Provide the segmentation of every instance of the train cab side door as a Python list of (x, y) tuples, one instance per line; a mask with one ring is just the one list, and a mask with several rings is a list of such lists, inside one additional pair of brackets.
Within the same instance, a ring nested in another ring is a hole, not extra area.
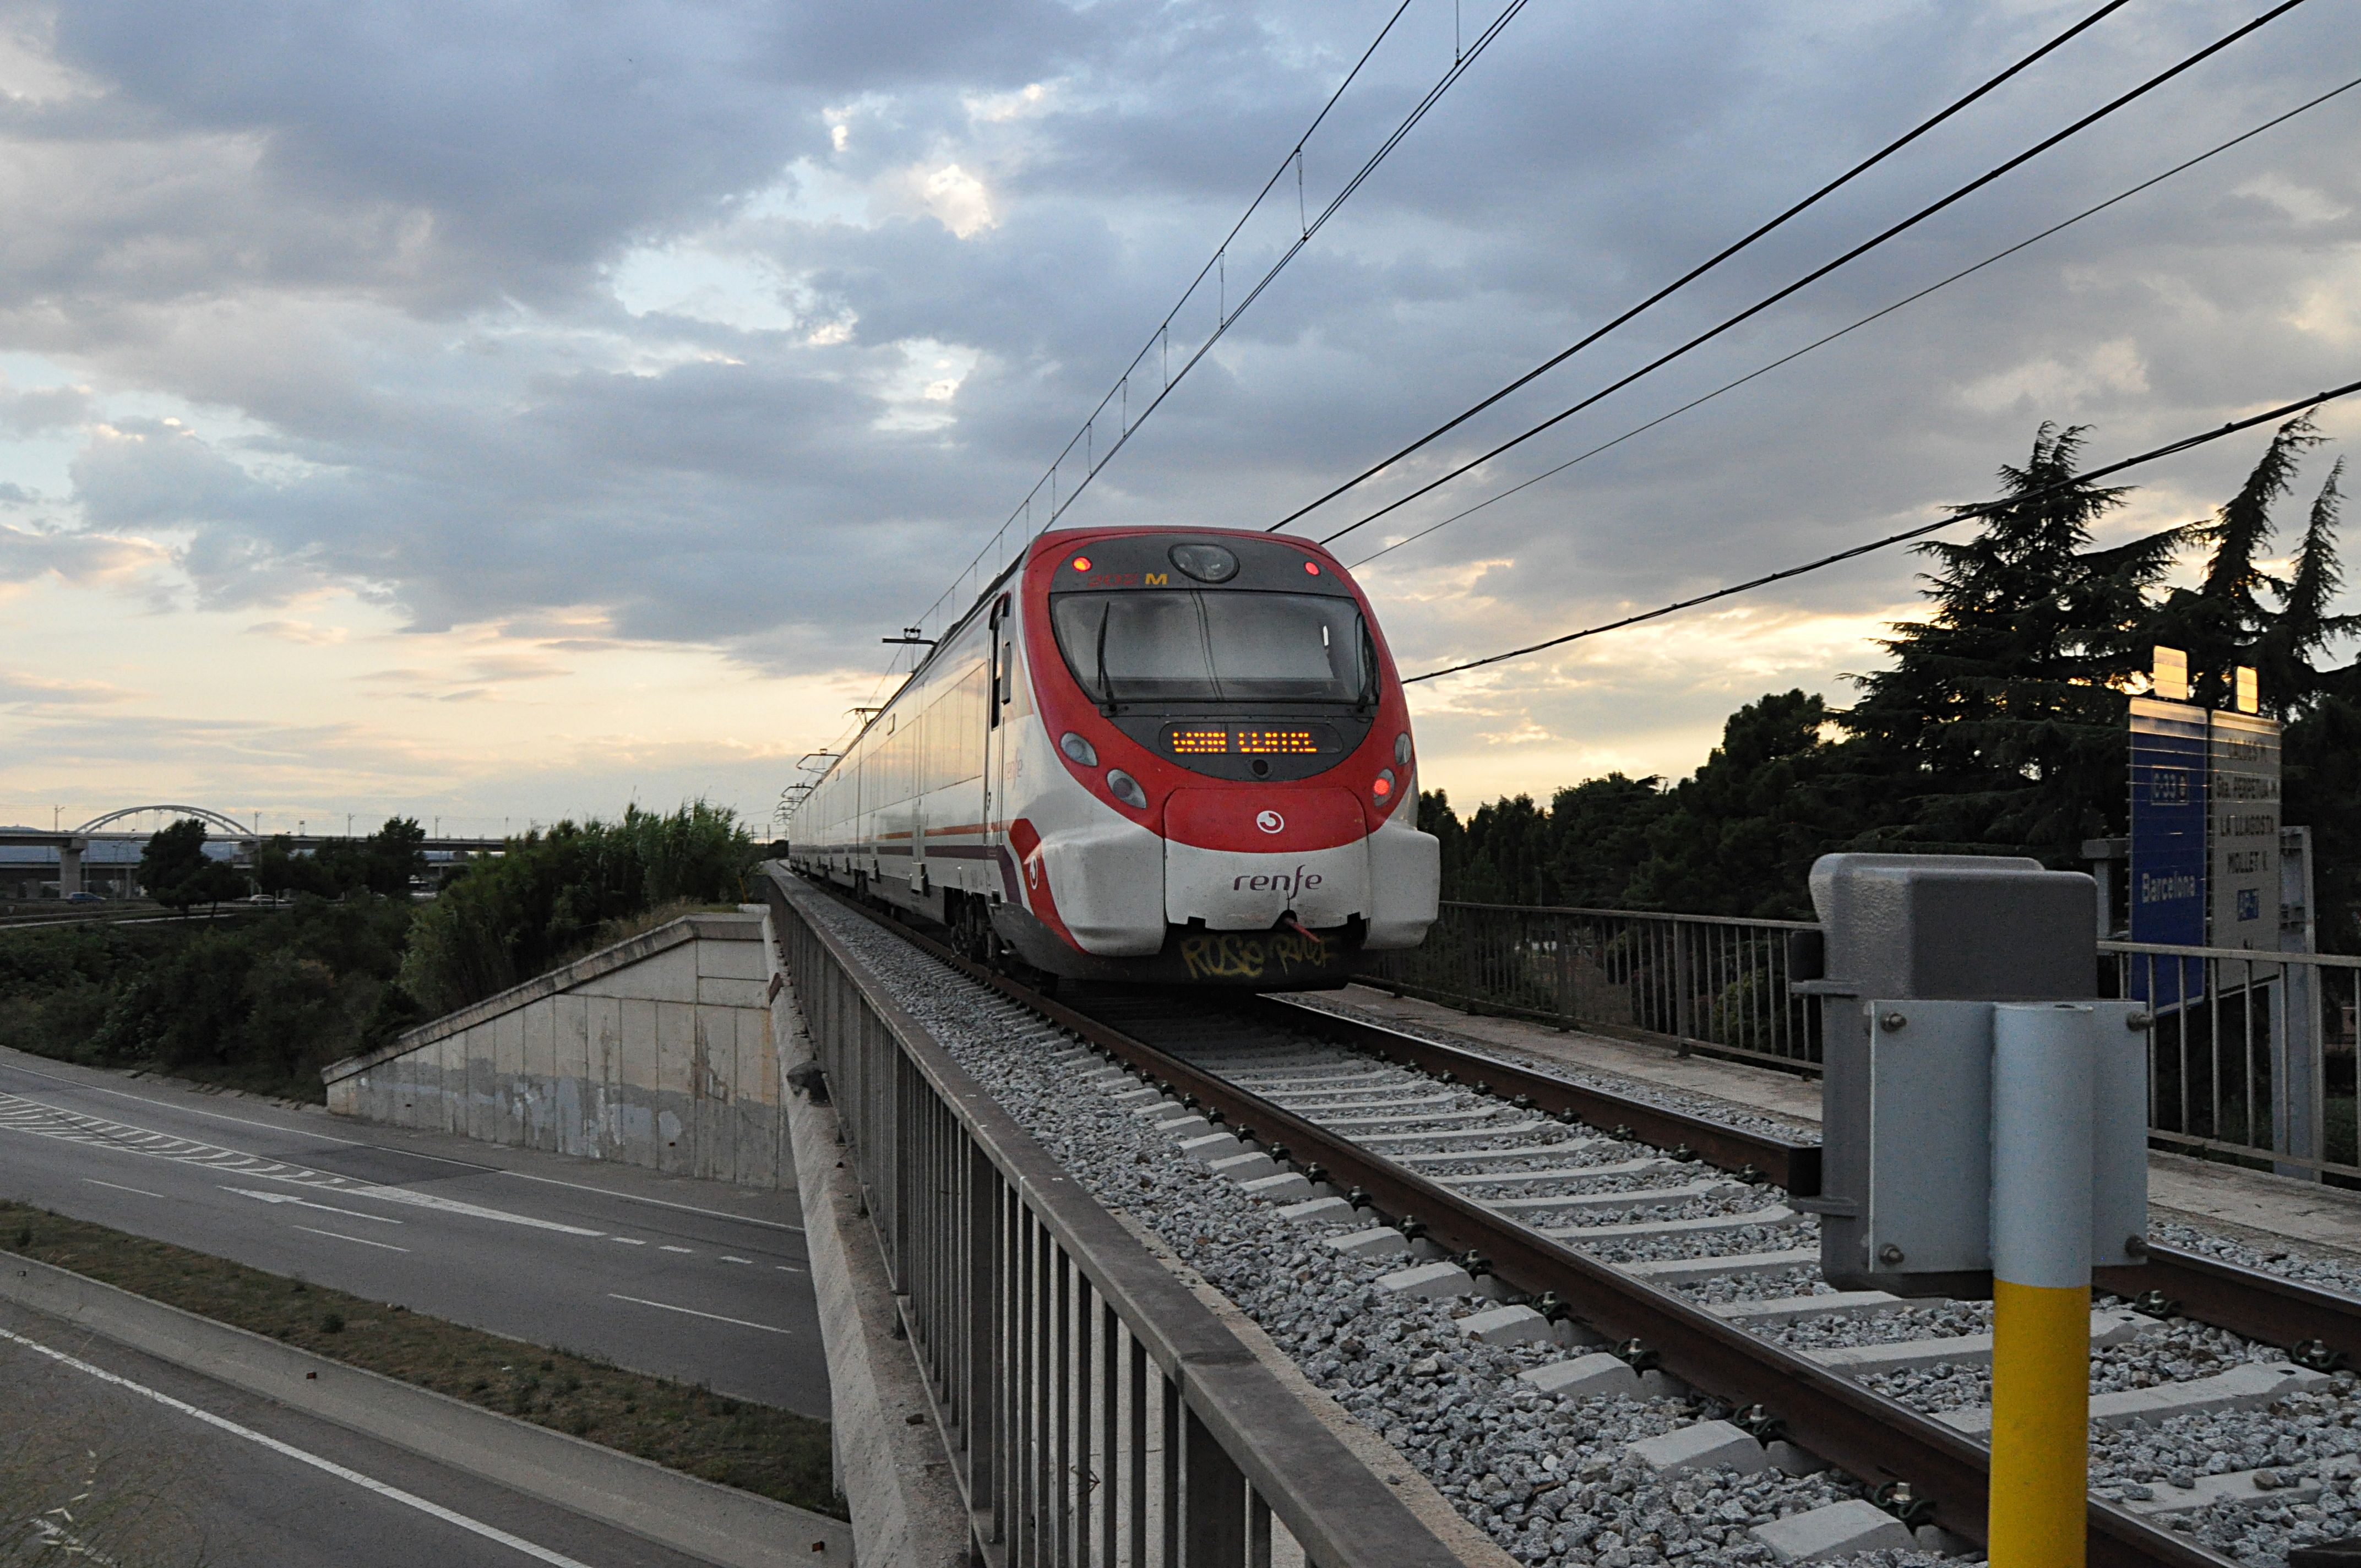
[(1010, 595), (1003, 594), (990, 611), (991, 681), (984, 733), (983, 806), (984, 844), (995, 865), (1006, 839), (1007, 823), (1000, 819), (1009, 808), (1009, 752), (1017, 740), (1016, 727), (1008, 721), (1016, 678), (1015, 661), (1016, 620)]

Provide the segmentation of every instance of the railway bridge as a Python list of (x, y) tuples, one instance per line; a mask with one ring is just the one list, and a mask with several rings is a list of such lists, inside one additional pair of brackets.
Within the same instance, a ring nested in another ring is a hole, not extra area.
[[(1986, 1539), (1993, 1327), (1982, 1300), (1833, 1286), (1821, 1275), (1817, 1229), (1845, 1217), (1819, 1143), (1828, 1008), (1854, 1004), (1810, 978), (1825, 927), (1612, 911), (1444, 907), (1443, 941), (1333, 992), (1185, 1003), (1108, 989), (1043, 995), (774, 863), (747, 929), (677, 983), (650, 978), (643, 1029), (626, 1001), (587, 1003), (578, 1028), (547, 981), (518, 989), (516, 1009), (556, 1009), (553, 1045), (493, 1001), (330, 1071), (332, 1105), (502, 1141), (600, 1135), (532, 1109), (598, 1102), (602, 1058), (685, 1131), (618, 1145), (617, 1157), (796, 1189), (806, 1225), (844, 1488), (862, 1559), (1034, 1563), (1592, 1563), (1635, 1543), (1712, 1561), (1824, 1561), (1879, 1549), (1976, 1555)], [(2295, 1437), (2361, 1414), (2348, 1365), (2361, 1351), (2361, 1206), (2341, 1142), (2290, 1135), (2344, 1087), (2334, 1001), (2361, 986), (2361, 959), (2103, 943), (2084, 930), (2103, 994), (2156, 996), (2158, 962), (2190, 964), (2202, 1008), (2128, 1004), (2156, 1073), (2141, 1250), (2097, 1270), (2088, 1561), (2096, 1565), (2260, 1563), (2343, 1519), (2361, 1466)], [(582, 960), (586, 989), (625, 999), (638, 949)], [(2309, 1037), (2287, 998), (2332, 1001)], [(734, 1056), (697, 1014), (727, 1004)], [(2274, 1115), (2238, 1113), (2239, 1090), (2276, 1106)], [(621, 1053), (601, 1055), (602, 1005)], [(2213, 1446), (2191, 1464), (2180, 1430)]]

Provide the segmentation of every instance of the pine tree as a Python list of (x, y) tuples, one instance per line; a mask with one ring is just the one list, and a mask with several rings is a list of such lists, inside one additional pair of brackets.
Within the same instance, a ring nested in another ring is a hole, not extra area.
[(2166, 572), (2185, 531), (2172, 528), (2108, 549), (2092, 549), (2092, 526), (2122, 503), (2125, 490), (2074, 482), (2084, 428), (2042, 424), (2026, 465), (2000, 469), (2004, 497), (2035, 497), (1989, 514), (1972, 541), (1919, 545), (1938, 565), (1923, 592), (1936, 608), (1927, 621), (1896, 623), (1883, 643), (1894, 666), (1857, 679), (1865, 695), (1839, 722), (1861, 744), (1854, 763), (1908, 799), (1907, 821), (1888, 833), (1896, 849), (2020, 850), (2065, 860), (2121, 817), (2125, 690), (2148, 661), (2140, 632), (2150, 615), (2146, 595)]
[(2323, 689), (2323, 674), (2312, 664), (2312, 657), (2334, 638), (2361, 629), (2361, 616), (2332, 614), (2329, 608), (2342, 585), (2343, 574), (2336, 554), (2334, 535), (2339, 521), (2344, 460), (2339, 457), (2315, 501), (2288, 582), (2278, 587), (2279, 611), (2267, 619), (2251, 653), (2258, 673), (2263, 704), (2268, 710), (2292, 718), (2307, 710)]
[(2283, 424), (2235, 496), (2219, 509), (2212, 521), (2189, 525), (2186, 538), (2213, 547), (2198, 587), (2174, 590), (2150, 619), (2154, 641), (2186, 652), (2191, 674), (2191, 700), (2208, 708), (2231, 706), (2235, 667), (2257, 664), (2260, 644), (2277, 618), (2260, 597), (2265, 589), (2285, 603), (2293, 588), (2262, 568), (2274, 529), (2270, 509), (2290, 492), (2303, 451), (2320, 442), (2308, 414)]

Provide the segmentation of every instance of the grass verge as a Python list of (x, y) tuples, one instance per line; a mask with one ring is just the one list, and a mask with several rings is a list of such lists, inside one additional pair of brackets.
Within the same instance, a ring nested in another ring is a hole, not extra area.
[(603, 1358), (527, 1343), (26, 1205), (0, 1200), (0, 1246), (162, 1303), (495, 1411), (594, 1442), (690, 1475), (842, 1519), (846, 1508), (832, 1494), (829, 1423), (783, 1409), (726, 1398), (707, 1389), (616, 1367)]

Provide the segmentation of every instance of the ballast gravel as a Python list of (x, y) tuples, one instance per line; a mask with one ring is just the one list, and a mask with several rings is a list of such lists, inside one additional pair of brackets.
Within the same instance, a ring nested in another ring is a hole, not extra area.
[[(1175, 1154), (1169, 1140), (1097, 1095), (1078, 1095), (1050, 1058), (1072, 1047), (1035, 1017), (956, 975), (850, 912), (824, 905), (818, 915), (857, 949), (963, 1066), (1102, 1202), (1132, 1213), (1257, 1321), (1313, 1381), (1416, 1464), (1455, 1506), (1522, 1563), (1637, 1568), (1660, 1562), (1759, 1563), (1770, 1559), (1752, 1526), (1860, 1495), (1850, 1478), (1706, 1471), (1662, 1480), (1625, 1450), (1634, 1442), (1729, 1411), (1708, 1398), (1604, 1398), (1559, 1404), (1518, 1383), (1518, 1372), (1574, 1354), (1553, 1345), (1485, 1346), (1469, 1343), (1452, 1321), (1474, 1303), (1398, 1299), (1375, 1289), (1375, 1277), (1401, 1262), (1349, 1259)], [(2350, 1374), (2266, 1410), (2225, 1411), (2094, 1431), (2091, 1476), (2097, 1495), (2137, 1504), (2193, 1486), (2200, 1475), (2259, 1472), (2258, 1500), (2172, 1512), (2155, 1521), (2257, 1568), (2282, 1563), (2289, 1547), (2361, 1531), (2361, 1394)], [(2281, 1353), (2184, 1320), (2146, 1323), (2136, 1340), (2093, 1351), (2094, 1394), (2201, 1378)], [(1988, 1334), (1990, 1303), (1917, 1301), (1860, 1316), (1796, 1319), (1754, 1331), (1796, 1352)], [(1653, 1237), (1565, 1238), (1578, 1249), (1610, 1264), (1816, 1249), (1816, 1222), (1799, 1213), (1784, 1222)], [(1430, 1176), (1474, 1175), (1632, 1160), (1659, 1151), (1584, 1131), (1580, 1151), (1532, 1149), (1530, 1157), (1412, 1143), (1395, 1147)], [(2159, 1242), (2361, 1297), (2361, 1266), (2266, 1247), (2160, 1221), (2151, 1230)], [(1864, 1377), (1865, 1386), (1930, 1414), (1989, 1402), (1989, 1369), (1971, 1360)], [(1786, 1194), (1761, 1185), (1744, 1191), (1533, 1221), (1554, 1229), (1770, 1212)], [(1701, 1306), (1808, 1296), (1830, 1290), (1814, 1267), (1801, 1266), (1686, 1284), (1680, 1293)], [(1620, 1077), (1534, 1062), (1543, 1071), (1730, 1124), (1792, 1135), (1797, 1125)], [(1461, 1189), (1474, 1196), (1524, 1197), (1671, 1188), (1714, 1174), (1704, 1167), (1666, 1167), (1646, 1175)], [(1192, 1039), (1158, 1041), (1235, 1070), (1235, 1038), (1191, 1029)], [(1434, 1094), (1434, 1080), (1406, 1074), (1378, 1085), (1389, 1098)], [(1450, 1104), (1417, 1110), (1452, 1114), (1499, 1106), (1455, 1085)], [(1863, 1554), (1892, 1565), (1940, 1561), (1923, 1552)], [(1315, 1047), (1307, 1071), (1356, 1059)], [(1554, 1127), (1500, 1144), (1552, 1144), (1567, 1135)], [(1447, 1044), (1499, 1047), (1387, 1020)], [(1322, 1121), (1360, 1124), (1360, 1106)], [(1318, 1098), (1318, 1089), (1290, 1087), (1286, 1098)]]
[[(1600, 1398), (1560, 1403), (1519, 1385), (1516, 1374), (1568, 1354), (1551, 1345), (1487, 1346), (1466, 1342), (1452, 1320), (1466, 1303), (1393, 1298), (1375, 1288), (1382, 1266), (1345, 1256), (1175, 1154), (1169, 1141), (1096, 1094), (1081, 1094), (1047, 1057), (1071, 1047), (1030, 1016), (844, 909), (805, 905), (854, 949), (966, 1069), (1101, 1202), (1133, 1214), (1258, 1323), (1312, 1379), (1414, 1463), (1456, 1508), (1521, 1563), (1629, 1568), (1666, 1562), (1704, 1564), (1769, 1563), (1772, 1553), (1748, 1532), (1755, 1525), (1861, 1495), (1856, 1483), (1833, 1471), (1807, 1477), (1710, 1469), (1662, 1479), (1625, 1449), (1632, 1442), (1728, 1410), (1705, 1399)], [(1943, 1561), (1916, 1552), (1871, 1554), (1889, 1568)]]

